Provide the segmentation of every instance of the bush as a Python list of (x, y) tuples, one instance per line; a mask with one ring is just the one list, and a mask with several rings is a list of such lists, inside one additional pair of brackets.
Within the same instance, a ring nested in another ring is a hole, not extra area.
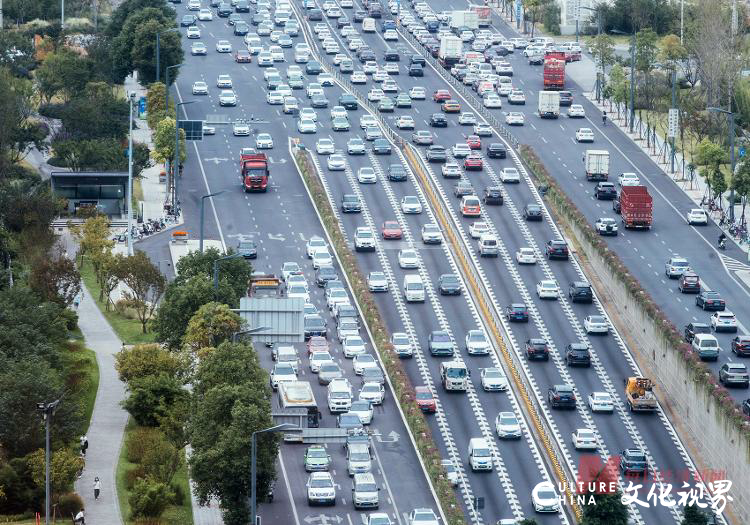
[(65, 320), (67, 330), (71, 331), (75, 330), (78, 326), (78, 313), (70, 309), (65, 309), (60, 312), (60, 317)]
[(145, 478), (145, 472), (142, 466), (138, 465), (126, 471), (125, 476), (125, 485), (127, 490), (130, 491), (133, 489), (137, 480)]
[(59, 104), (50, 103), (39, 106), (39, 114), (47, 118), (61, 119), (63, 112), (65, 107), (64, 104)]
[(186, 499), (186, 495), (183, 488), (181, 484), (175, 483), (171, 483), (171, 489), (174, 496), (172, 500), (172, 505), (177, 506), (181, 506), (185, 503)]
[(155, 444), (164, 439), (162, 432), (155, 428), (147, 427), (139, 427), (128, 434), (127, 440), (125, 444), (125, 449), (126, 457), (129, 462), (138, 464), (142, 462), (144, 456), (148, 450), (155, 448)]
[(144, 472), (147, 477), (159, 482), (170, 483), (174, 475), (181, 463), (181, 457), (178, 449), (167, 440), (166, 436), (160, 433), (162, 438), (153, 442), (151, 447), (144, 452), (141, 463)]
[(72, 492), (63, 495), (58, 499), (57, 509), (64, 519), (71, 515), (75, 515), (79, 510), (83, 508), (83, 499), (77, 494)]
[(137, 480), (129, 497), (129, 502), (133, 518), (159, 518), (174, 497), (168, 485), (147, 478)]

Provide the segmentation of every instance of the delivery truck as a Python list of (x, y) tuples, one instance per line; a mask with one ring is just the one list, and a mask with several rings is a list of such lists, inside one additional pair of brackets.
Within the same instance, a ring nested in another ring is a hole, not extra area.
[(566, 57), (565, 52), (551, 51), (546, 51), (545, 54), (543, 69), (543, 84), (545, 90), (560, 90), (564, 89), (565, 71)]
[(450, 19), (450, 28), (454, 30), (461, 28), (462, 29), (466, 28), (472, 30), (478, 29), (479, 25), (479, 17), (477, 13), (470, 11), (452, 11)]
[(627, 229), (634, 228), (650, 229), (652, 224), (653, 200), (645, 186), (622, 186), (620, 194), (614, 205), (614, 209), (620, 213), (624, 224)]
[(489, 6), (485, 5), (477, 5), (469, 4), (469, 10), (477, 14), (478, 18), (478, 27), (489, 27), (491, 24), (491, 10)]
[(606, 150), (586, 150), (584, 156), (584, 166), (587, 180), (592, 181), (607, 181), (609, 172), (609, 152)]
[(551, 118), (555, 119), (559, 117), (560, 107), (560, 97), (559, 92), (553, 91), (539, 91), (538, 110), (540, 118)]
[(440, 41), (439, 58), (441, 65), (447, 69), (449, 69), (454, 65), (459, 62), (462, 56), (463, 48), (463, 43), (460, 38), (453, 36), (443, 36)]

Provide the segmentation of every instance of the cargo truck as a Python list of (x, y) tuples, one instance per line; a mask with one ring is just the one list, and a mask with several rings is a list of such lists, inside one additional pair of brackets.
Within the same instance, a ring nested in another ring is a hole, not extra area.
[(645, 186), (623, 186), (614, 206), (615, 211), (620, 213), (624, 224), (626, 228), (637, 228), (650, 229), (652, 222), (653, 200)]
[(279, 393), (279, 411), (274, 413), (283, 414), (286, 410), (291, 415), (299, 412), (301, 408), (307, 411), (306, 428), (318, 428), (320, 423), (321, 416), (310, 383), (306, 381), (283, 381), (279, 383), (278, 391)]
[(469, 10), (477, 14), (479, 27), (489, 27), (491, 24), (491, 10), (489, 6), (483, 5), (477, 5), (469, 4)]
[(461, 28), (466, 28), (472, 30), (479, 28), (479, 18), (476, 12), (468, 11), (452, 11), (450, 19), (450, 28), (454, 30)]
[(655, 411), (658, 407), (657, 400), (653, 392), (653, 384), (650, 379), (641, 377), (630, 377), (625, 380), (625, 387), (626, 403), (631, 411)]
[(608, 181), (609, 165), (609, 152), (605, 150), (586, 150), (584, 156), (584, 166), (587, 180), (592, 181)]
[(543, 84), (545, 90), (560, 90), (564, 89), (565, 71), (566, 57), (565, 52), (553, 51), (547, 51), (545, 54), (543, 69)]
[(452, 390), (463, 391), (467, 390), (470, 374), (466, 365), (460, 361), (450, 361), (446, 362), (442, 362), (440, 368), (440, 375), (442, 384), (446, 390)]
[(453, 36), (443, 36), (440, 41), (439, 60), (442, 66), (449, 70), (454, 65), (459, 62), (462, 57), (463, 47), (463, 43), (460, 38)]
[(560, 97), (559, 92), (553, 91), (540, 91), (539, 94), (538, 108), (539, 116), (542, 118), (551, 118), (555, 119), (559, 117), (560, 107)]
[(245, 192), (266, 192), (268, 188), (268, 182), (270, 175), (267, 156), (262, 153), (258, 153), (254, 152), (242, 153), (240, 159), (240, 176), (242, 185)]

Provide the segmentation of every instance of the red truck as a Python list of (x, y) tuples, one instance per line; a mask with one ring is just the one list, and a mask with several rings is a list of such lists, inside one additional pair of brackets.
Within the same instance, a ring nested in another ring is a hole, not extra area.
[(565, 74), (566, 54), (564, 51), (547, 51), (545, 54), (543, 70), (544, 90), (560, 90), (564, 89)]
[(245, 192), (266, 192), (268, 188), (268, 183), (270, 175), (267, 156), (262, 153), (258, 153), (253, 150), (241, 153), (240, 162), (240, 176), (242, 185)]
[(641, 228), (650, 229), (652, 222), (652, 218), (653, 200), (645, 186), (622, 186), (619, 197), (614, 201), (613, 206), (614, 210), (621, 214), (623, 222), (626, 228)]

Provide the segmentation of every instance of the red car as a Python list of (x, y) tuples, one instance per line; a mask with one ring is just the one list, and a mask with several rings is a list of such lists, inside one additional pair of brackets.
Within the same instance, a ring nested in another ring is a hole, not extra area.
[(383, 222), (382, 231), (382, 235), (383, 239), (402, 239), (403, 232), (398, 222), (393, 220)]
[(451, 95), (449, 91), (448, 90), (440, 89), (441, 90), (436, 90), (433, 95), (433, 101), (438, 102), (443, 102), (451, 99)]
[(479, 156), (471, 155), (466, 157), (464, 161), (464, 169), (471, 171), (481, 171), (483, 168), (483, 159)]
[(252, 61), (252, 57), (251, 53), (247, 50), (237, 50), (235, 53), (235, 61), (238, 63), (249, 63)]
[(467, 139), (466, 141), (470, 149), (475, 150), (481, 150), (482, 147), (480, 137), (476, 135), (470, 135)]
[(319, 336), (313, 336), (307, 341), (308, 356), (312, 355), (313, 352), (318, 351), (329, 351), (330, 347), (328, 342), (325, 337)]
[(429, 387), (425, 386), (419, 386), (415, 388), (416, 397), (416, 401), (419, 408), (424, 412), (428, 413), (432, 413), (436, 412), (436, 401), (434, 396), (432, 392)]

